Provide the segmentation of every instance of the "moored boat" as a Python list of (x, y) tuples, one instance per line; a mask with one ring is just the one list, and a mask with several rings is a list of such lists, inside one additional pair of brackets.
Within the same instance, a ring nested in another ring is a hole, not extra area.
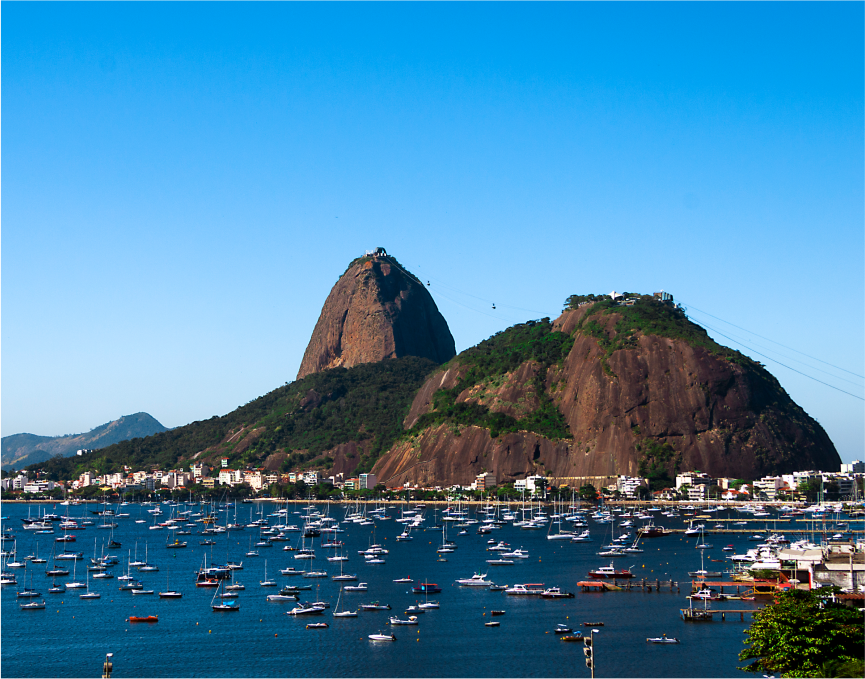
[(396, 641), (396, 636), (393, 634), (388, 634), (378, 633), (376, 634), (372, 634), (368, 635), (368, 638), (373, 641)]
[(441, 593), (441, 587), (434, 583), (420, 583), (420, 584), (412, 588), (412, 592), (417, 594), (420, 593), (425, 593), (430, 594)]
[(391, 625), (419, 625), (417, 616), (412, 615), (405, 619), (401, 619), (395, 616), (391, 617), (389, 620)]
[(20, 605), (20, 610), (40, 610), (45, 609), (46, 605), (44, 600), (42, 601), (31, 601)]
[(647, 643), (662, 644), (676, 644), (680, 643), (678, 638), (670, 638), (664, 633), (662, 637), (648, 638), (646, 639)]
[(589, 571), (589, 576), (593, 578), (622, 579), (635, 577), (629, 569), (615, 569), (611, 562), (610, 566), (606, 566), (593, 570)]

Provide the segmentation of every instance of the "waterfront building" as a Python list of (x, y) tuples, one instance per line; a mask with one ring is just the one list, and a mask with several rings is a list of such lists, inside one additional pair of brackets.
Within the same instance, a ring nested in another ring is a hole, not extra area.
[(485, 491), (497, 486), (497, 481), (495, 473), (489, 472), (484, 472), (476, 476), (476, 489), (480, 491)]

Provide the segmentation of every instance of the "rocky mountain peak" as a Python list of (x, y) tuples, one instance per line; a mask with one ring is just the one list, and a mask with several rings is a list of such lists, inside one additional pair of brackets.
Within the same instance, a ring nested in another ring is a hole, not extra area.
[(352, 366), (405, 356), (418, 356), (442, 363), (455, 356), (455, 345), (447, 323), (424, 285), (381, 248), (377, 248), (352, 262), (328, 295), (304, 355), (297, 378), (331, 368)]

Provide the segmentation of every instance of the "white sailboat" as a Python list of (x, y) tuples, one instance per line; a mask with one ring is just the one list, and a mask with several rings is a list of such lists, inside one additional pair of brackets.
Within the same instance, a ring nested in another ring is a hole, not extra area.
[(346, 617), (357, 617), (359, 612), (355, 611), (353, 612), (346, 610), (340, 611), (341, 596), (343, 591), (341, 587), (336, 608), (332, 613), (333, 617), (339, 617), (341, 618)]
[(79, 595), (79, 599), (96, 599), (101, 598), (101, 594), (97, 592), (91, 592), (89, 589), (89, 570), (87, 576), (87, 581), (86, 585), (87, 589), (86, 592)]
[(73, 581), (66, 583), (66, 589), (84, 589), (87, 585), (76, 580), (77, 561), (73, 561)]
[(277, 582), (273, 580), (268, 580), (267, 575), (267, 560), (265, 560), (264, 573), (264, 580), (260, 582), (260, 586), (265, 587), (272, 587), (277, 585)]

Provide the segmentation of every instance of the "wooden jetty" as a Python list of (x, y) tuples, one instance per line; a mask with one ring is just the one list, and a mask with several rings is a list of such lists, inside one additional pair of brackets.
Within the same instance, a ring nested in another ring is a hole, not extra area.
[[(743, 623), (745, 614), (753, 614), (761, 610), (761, 608), (749, 609), (714, 609), (686, 608), (684, 609), (679, 609), (684, 620), (706, 621), (712, 621), (715, 614), (720, 614), (721, 621), (725, 621), (727, 613), (732, 615), (739, 614), (739, 621)], [(697, 615), (693, 616), (696, 611)]]
[(628, 591), (637, 590), (650, 592), (654, 591), (658, 592), (662, 590), (666, 591), (675, 592), (680, 592), (680, 584), (675, 581), (649, 580), (644, 578), (639, 580), (635, 579), (619, 580), (620, 579), (602, 580), (591, 580), (578, 582), (577, 586), (581, 588), (583, 592), (600, 591)]
[(717, 588), (720, 595), (725, 594), (724, 587), (736, 587), (736, 592), (734, 596), (741, 597), (742, 595), (740, 588), (745, 588), (747, 595), (761, 597), (770, 597), (778, 590), (784, 590), (793, 586), (788, 582), (782, 582), (771, 580), (723, 581), (711, 581), (697, 578), (692, 580), (691, 585), (692, 593), (701, 589), (708, 588)]

